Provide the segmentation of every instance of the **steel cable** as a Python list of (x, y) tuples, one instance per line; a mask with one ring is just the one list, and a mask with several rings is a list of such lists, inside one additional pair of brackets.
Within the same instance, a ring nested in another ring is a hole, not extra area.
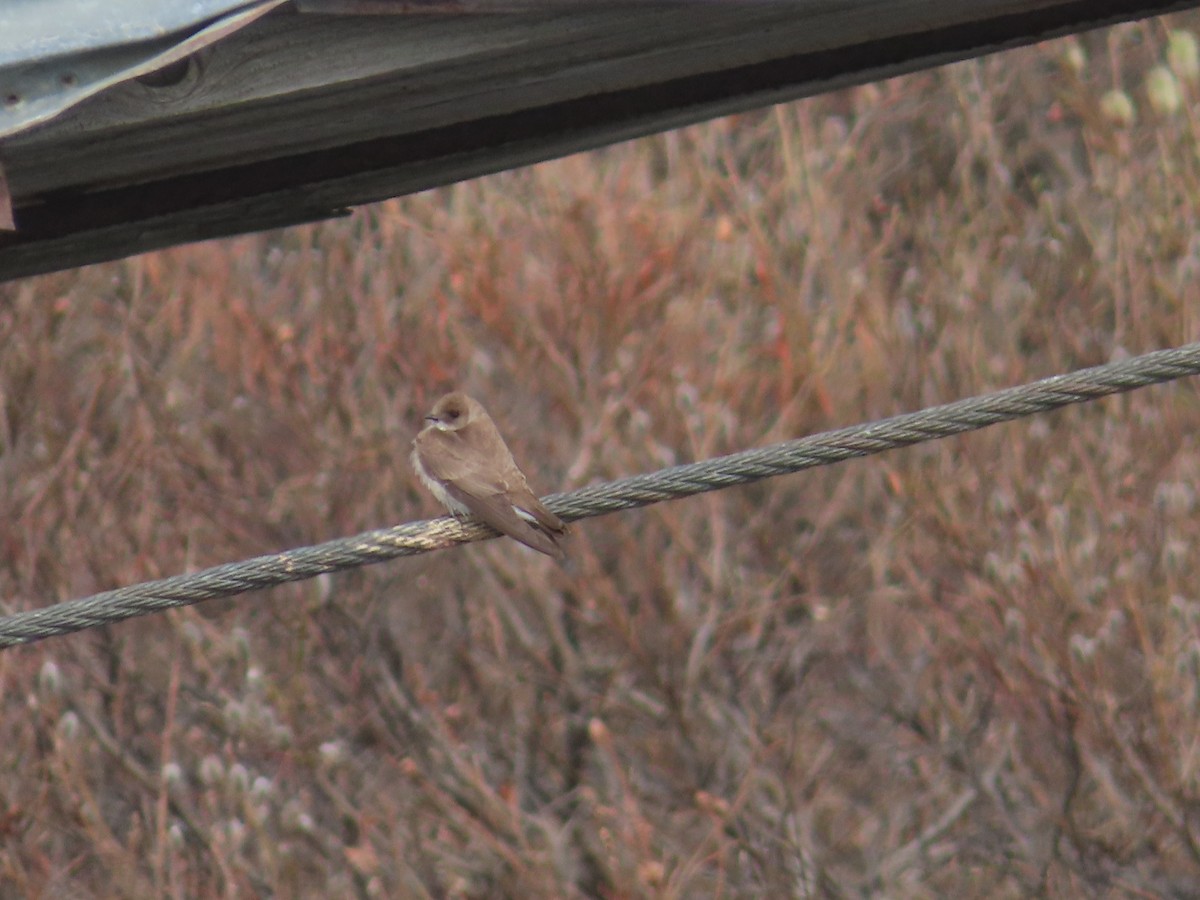
[[(1200, 373), (1200, 342), (1174, 349), (1164, 350), (890, 418), (600, 484), (545, 498), (547, 506), (568, 522), (738, 485), (973, 430), (1048, 410)], [(135, 585), (0, 618), (0, 649), (210, 599), (224, 597), (350, 568), (496, 536), (486, 525), (445, 517), (398, 526)]]

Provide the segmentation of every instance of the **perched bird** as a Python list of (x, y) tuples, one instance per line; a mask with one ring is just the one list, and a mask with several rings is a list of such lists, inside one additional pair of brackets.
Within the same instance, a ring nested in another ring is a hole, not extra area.
[(565, 555), (557, 542), (566, 532), (566, 525), (542, 504), (532, 491), (491, 418), (479, 402), (459, 391), (442, 396), (425, 419), (427, 423), (414, 439), (411, 460), (416, 472), (429, 491), (456, 516), (472, 514), (495, 529), (534, 549), (561, 561)]

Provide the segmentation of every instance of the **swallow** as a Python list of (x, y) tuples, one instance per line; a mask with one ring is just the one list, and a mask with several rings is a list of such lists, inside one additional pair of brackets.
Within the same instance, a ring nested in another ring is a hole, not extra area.
[(422, 483), (455, 517), (473, 515), (499, 532), (560, 561), (565, 557), (559, 542), (567, 532), (566, 524), (543, 505), (531, 489), (492, 419), (479, 402), (461, 392), (453, 392), (442, 397), (425, 418), (426, 424), (413, 441), (411, 462)]

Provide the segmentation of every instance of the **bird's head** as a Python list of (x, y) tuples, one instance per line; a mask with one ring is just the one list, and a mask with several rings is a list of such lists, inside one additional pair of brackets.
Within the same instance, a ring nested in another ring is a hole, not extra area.
[(439, 399), (425, 420), (440, 430), (450, 432), (459, 430), (481, 416), (483, 412), (482, 406), (472, 398), (461, 392), (452, 392)]

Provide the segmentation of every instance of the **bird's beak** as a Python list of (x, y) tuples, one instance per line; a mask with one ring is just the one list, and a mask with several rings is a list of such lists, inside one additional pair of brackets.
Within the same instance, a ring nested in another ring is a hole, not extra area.
[(433, 415), (428, 415), (424, 417), (425, 421), (434, 422), (440, 421), (437, 417)]

